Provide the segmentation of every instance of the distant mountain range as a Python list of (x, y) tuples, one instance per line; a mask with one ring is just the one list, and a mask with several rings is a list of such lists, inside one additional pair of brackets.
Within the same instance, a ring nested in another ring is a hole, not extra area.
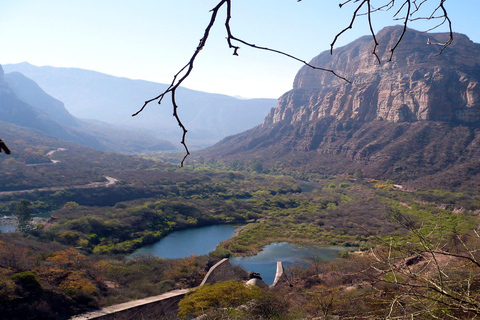
[[(160, 139), (167, 140), (177, 143), (181, 140), (181, 131), (172, 115), (172, 107), (168, 98), (160, 106), (154, 102), (142, 113), (135, 117), (130, 116), (142, 106), (144, 101), (156, 96), (165, 89), (168, 85), (152, 82), (116, 77), (92, 71), (73, 68), (38, 67), (25, 63), (3, 65), (5, 72), (18, 72), (34, 81), (47, 93), (65, 104), (66, 109), (75, 117), (102, 121), (114, 125), (135, 130), (140, 130)], [(261, 123), (270, 110), (277, 104), (275, 99), (239, 99), (225, 95), (205, 93), (184, 88), (179, 88), (177, 96), (179, 107), (179, 113), (188, 130), (187, 141), (191, 147), (202, 147), (210, 145), (227, 136), (245, 131)], [(52, 111), (49, 115), (73, 124), (74, 120), (64, 113), (60, 114)], [(25, 92), (24, 99), (29, 95)]]
[(136, 132), (104, 123), (82, 120), (73, 117), (65, 108), (63, 103), (49, 95), (32, 80), (17, 72), (5, 74), (0, 65), (0, 121), (4, 122), (0, 129), (0, 133), (10, 124), (36, 130), (51, 137), (106, 151), (112, 151), (128, 153), (151, 151), (174, 150), (177, 148), (168, 141), (158, 139), (143, 133)]
[(480, 187), (480, 44), (473, 43), (464, 35), (454, 33), (454, 41), (442, 54), (438, 54), (441, 46), (432, 44), (445, 42), (449, 35), (445, 33), (422, 33), (409, 29), (389, 62), (390, 50), (401, 35), (402, 26), (384, 28), (376, 35), (380, 46), (376, 49), (382, 62), (378, 64), (372, 54), (372, 36), (363, 37), (331, 52), (323, 52), (310, 63), (334, 70), (351, 81), (347, 82), (328, 73), (302, 67), (294, 80), (294, 88), (280, 97), (277, 107), (267, 116), (262, 125), (235, 136), (229, 137), (199, 154), (226, 159), (242, 159), (259, 158), (271, 166), (287, 168), (291, 170), (340, 174), (353, 173), (357, 168), (362, 169), (367, 177), (387, 179), (427, 188), (473, 186)]

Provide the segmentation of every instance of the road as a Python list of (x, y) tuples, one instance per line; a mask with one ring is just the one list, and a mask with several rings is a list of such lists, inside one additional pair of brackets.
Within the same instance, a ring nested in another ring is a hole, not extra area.
[(46, 191), (59, 191), (69, 189), (84, 189), (91, 188), (106, 187), (111, 186), (117, 183), (119, 179), (112, 178), (114, 177), (105, 176), (106, 182), (95, 182), (83, 185), (64, 186), (58, 187), (50, 187), (30, 189), (24, 190), (10, 191), (6, 191), (0, 192), (0, 196), (17, 195), (21, 194), (37, 192)]

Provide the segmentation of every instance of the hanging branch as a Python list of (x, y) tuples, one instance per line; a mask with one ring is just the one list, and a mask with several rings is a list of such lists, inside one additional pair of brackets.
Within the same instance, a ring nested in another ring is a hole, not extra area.
[[(409, 23), (419, 20), (436, 20), (441, 19), (442, 21), (433, 27), (424, 32), (428, 32), (437, 29), (448, 21), (449, 33), (449, 39), (444, 43), (434, 43), (430, 42), (426, 44), (435, 44), (442, 45), (442, 48), (439, 53), (440, 54), (453, 42), (453, 33), (451, 21), (444, 6), (445, 0), (439, 0), (439, 5), (427, 16), (416, 16), (422, 7), (428, 0), (405, 0), (400, 2), (398, 9), (393, 16), (394, 20), (402, 20), (403, 29), (398, 39), (393, 47), (389, 49), (390, 53), (389, 61), (391, 61), (395, 51), (403, 39), (408, 27)], [(333, 53), (334, 46), (340, 36), (350, 29), (352, 29), (357, 17), (366, 15), (372, 38), (374, 42), (374, 48), (372, 53), (380, 64), (380, 60), (376, 50), (379, 44), (378, 43), (373, 29), (372, 18), (372, 14), (382, 11), (389, 11), (394, 8), (396, 8), (396, 4), (395, 0), (391, 0), (377, 8), (374, 8), (371, 4), (371, 0), (347, 0), (339, 4), (340, 8), (350, 3), (358, 3), (355, 8), (349, 25), (338, 33), (331, 44), (330, 52)], [(406, 7), (406, 13), (404, 17), (398, 17), (398, 16)], [(367, 12), (359, 12), (366, 5), (367, 7)], [(442, 15), (434, 16), (438, 11), (442, 11)]]
[(236, 41), (250, 47), (255, 49), (268, 51), (283, 55), (300, 62), (313, 69), (320, 70), (332, 73), (335, 76), (345, 81), (350, 82), (345, 78), (340, 76), (332, 70), (311, 65), (306, 61), (289, 54), (282, 51), (255, 45), (233, 36), (230, 25), (231, 15), (231, 4), (232, 0), (222, 0), (211, 10), (212, 14), (203, 36), (200, 40), (199, 44), (193, 54), (188, 63), (174, 76), (172, 81), (168, 88), (159, 95), (149, 100), (145, 101), (144, 105), (135, 113), (131, 116), (136, 116), (144, 110), (148, 104), (154, 101), (160, 104), (165, 96), (170, 93), (173, 106), (173, 115), (177, 121), (183, 132), (181, 144), (184, 146), (186, 152), (181, 162), (181, 167), (183, 167), (185, 161), (190, 153), (185, 139), (186, 139), (187, 130), (177, 113), (178, 105), (176, 101), (176, 91), (183, 82), (190, 74), (193, 69), (195, 60), (202, 49), (203, 49), (210, 34), (210, 31), (216, 21), (219, 10), (225, 5), (226, 5), (227, 16), (225, 22), (225, 29), (227, 33), (227, 41), (229, 48), (233, 48), (233, 55), (238, 55), (239, 46), (233, 45), (232, 41)]
[(0, 152), (2, 152), (2, 150), (7, 154), (11, 154), (11, 152), (4, 142), (0, 139)]
[[(234, 41), (254, 49), (267, 51), (282, 55), (300, 62), (306, 66), (313, 69), (331, 73), (336, 77), (349, 83), (351, 83), (348, 79), (337, 74), (334, 70), (312, 65), (306, 61), (283, 51), (257, 45), (246, 41), (233, 35), (230, 24), (232, 7), (232, 0), (220, 0), (214, 8), (210, 10), (211, 14), (210, 20), (204, 31), (204, 34), (200, 41), (188, 63), (175, 74), (172, 81), (166, 90), (157, 96), (144, 102), (143, 106), (135, 113), (131, 116), (135, 116), (142, 112), (151, 102), (156, 101), (160, 105), (166, 95), (170, 93), (173, 107), (173, 115), (183, 132), (181, 143), (184, 146), (185, 154), (181, 162), (182, 168), (186, 159), (190, 153), (186, 141), (187, 130), (180, 118), (177, 111), (179, 107), (176, 100), (176, 91), (184, 81), (191, 73), (193, 69), (195, 61), (200, 52), (205, 46), (211, 30), (217, 19), (218, 13), (222, 7), (226, 6), (226, 17), (224, 25), (227, 35), (226, 40), (229, 48), (233, 49), (233, 55), (238, 56), (239, 46), (233, 44)], [(400, 7), (394, 15), (394, 19), (406, 6), (407, 10), (405, 17), (401, 18), (395, 18), (403, 20), (403, 30), (396, 43), (390, 50), (390, 60), (392, 59), (394, 52), (402, 40), (407, 30), (408, 23), (419, 19), (429, 20), (443, 18), (442, 22), (428, 31), (435, 29), (442, 25), (448, 20), (450, 31), (450, 39), (444, 44), (440, 54), (452, 42), (453, 38), (451, 23), (444, 5), (445, 0), (440, 0), (439, 6), (427, 17), (413, 17), (428, 0), (423, 0), (417, 4), (417, 0), (404, 0)], [(349, 25), (337, 34), (330, 46), (330, 52), (333, 53), (333, 49), (339, 37), (348, 30), (352, 29), (356, 18), (363, 15), (367, 16), (370, 32), (374, 42), (374, 47), (372, 52), (379, 64), (381, 61), (377, 53), (378, 43), (374, 30), (372, 20), (372, 14), (382, 11), (388, 11), (395, 7), (395, 0), (383, 0), (387, 2), (376, 9), (371, 4), (371, 0), (347, 0), (339, 4), (340, 8), (350, 3), (358, 3), (354, 11)], [(359, 12), (365, 5), (367, 6), (366, 14)], [(436, 11), (442, 11), (442, 16), (435, 16)], [(297, 0), (298, 3), (303, 0)]]
[(178, 107), (176, 100), (176, 90), (190, 74), (193, 69), (195, 60), (200, 52), (204, 47), (209, 36), (211, 28), (212, 28), (216, 20), (218, 12), (223, 5), (227, 2), (231, 2), (228, 0), (223, 0), (218, 3), (216, 7), (211, 10), (212, 14), (211, 18), (204, 32), (204, 36), (200, 40), (198, 45), (189, 61), (174, 77), (169, 87), (161, 94), (145, 102), (141, 109), (131, 116), (135, 116), (144, 110), (147, 105), (154, 101), (158, 100), (158, 104), (162, 104), (161, 103), (166, 94), (171, 93), (171, 99), (173, 106), (173, 115), (177, 121), (183, 132), (181, 144), (185, 147), (185, 154), (181, 162), (181, 167), (190, 153), (186, 141), (187, 130), (177, 113)]

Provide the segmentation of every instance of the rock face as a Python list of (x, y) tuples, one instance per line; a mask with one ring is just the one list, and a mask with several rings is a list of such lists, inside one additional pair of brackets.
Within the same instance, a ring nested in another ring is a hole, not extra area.
[(265, 125), (285, 121), (290, 122), (311, 121), (331, 116), (338, 120), (353, 120), (363, 122), (382, 120), (393, 122), (418, 121), (444, 121), (462, 123), (475, 123), (480, 121), (480, 45), (472, 42), (464, 35), (454, 33), (454, 42), (442, 54), (438, 54), (442, 46), (434, 43), (444, 43), (448, 38), (448, 34), (426, 34), (412, 30), (408, 30), (390, 61), (390, 49), (394, 46), (402, 31), (402, 26), (385, 28), (377, 34), (377, 38), (380, 45), (376, 48), (382, 64), (377, 62), (373, 54), (373, 42), (370, 36), (363, 37), (341, 48), (334, 50), (333, 55), (328, 52), (323, 52), (312, 60), (311, 64), (335, 70), (339, 74), (347, 78), (351, 84), (328, 73), (304, 67), (297, 73), (292, 90), (281, 97), (277, 106), (264, 121)]
[(480, 45), (472, 42), (464, 35), (454, 33), (454, 42), (439, 56), (442, 46), (428, 43), (442, 43), (448, 39), (448, 34), (425, 34), (409, 29), (390, 60), (390, 48), (394, 46), (402, 31), (401, 27), (390, 27), (381, 31), (376, 37), (381, 45), (376, 49), (382, 63), (380, 65), (372, 54), (373, 45), (371, 36), (363, 37), (330, 53), (324, 52), (312, 60), (311, 64), (331, 69), (350, 80), (351, 84), (328, 73), (303, 67), (296, 76), (292, 90), (284, 94), (261, 125), (244, 133), (227, 138), (205, 152), (206, 156), (248, 160), (252, 157), (261, 158), (266, 166), (298, 171), (312, 171), (332, 174), (353, 173), (356, 168), (361, 168), (366, 176), (374, 178), (391, 179), (401, 183), (429, 188), (471, 186), (480, 187), (480, 73)]

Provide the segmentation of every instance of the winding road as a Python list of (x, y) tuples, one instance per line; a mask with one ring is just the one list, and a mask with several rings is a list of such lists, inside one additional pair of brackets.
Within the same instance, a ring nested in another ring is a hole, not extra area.
[(107, 187), (116, 184), (119, 180), (109, 176), (105, 176), (106, 182), (93, 182), (88, 184), (82, 185), (65, 186), (57, 187), (50, 187), (30, 189), (24, 190), (10, 191), (6, 191), (0, 192), (0, 196), (17, 195), (27, 193), (39, 192), (44, 191), (59, 191), (69, 189), (83, 189), (92, 188)]
[[(106, 182), (93, 182), (88, 184), (82, 185), (65, 186), (57, 187), (53, 187), (37, 188), (24, 190), (8, 191), (4, 191), (0, 192), (0, 196), (17, 195), (21, 194), (37, 192), (46, 191), (59, 191), (69, 189), (82, 189), (103, 187), (107, 187), (116, 184), (119, 180), (109, 176), (105, 176)], [(58, 148), (50, 151), (45, 155), (51, 157), (55, 152), (62, 151), (68, 151), (64, 148)], [(51, 159), (51, 163), (46, 164), (55, 164), (60, 162), (60, 160), (55, 160)], [(31, 164), (34, 165), (39, 165), (37, 164)]]

